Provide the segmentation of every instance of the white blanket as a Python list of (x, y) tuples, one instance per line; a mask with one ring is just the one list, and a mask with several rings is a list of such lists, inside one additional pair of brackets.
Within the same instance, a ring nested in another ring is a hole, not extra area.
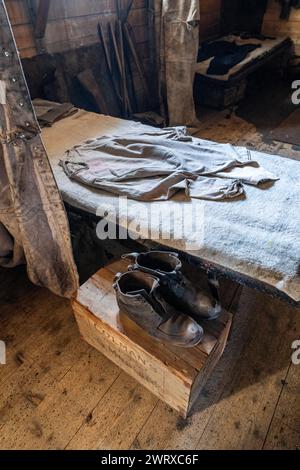
[[(186, 202), (178, 194), (173, 200), (144, 203), (137, 201), (128, 200), (129, 221), (133, 224), (130, 229), (149, 239), (158, 239), (162, 228), (167, 225), (171, 211), (173, 211), (176, 231), (182, 222), (182, 210), (190, 210), (194, 214), (181, 239), (159, 240), (165, 246), (185, 251), (204, 261), (214, 263), (237, 273), (239, 277), (244, 275), (278, 289), (299, 303), (300, 299), (300, 162), (274, 155), (252, 152), (252, 158), (260, 163), (262, 167), (281, 178), (276, 184), (263, 190), (253, 186), (247, 186), (247, 198), (227, 202), (193, 200)], [(103, 191), (93, 190), (69, 179), (59, 165), (59, 161), (67, 150), (86, 141), (104, 135), (112, 135), (147, 129), (147, 127), (137, 123), (81, 111), (80, 112), (55, 124), (52, 128), (45, 128), (42, 133), (56, 179), (64, 199), (67, 203), (94, 214), (99, 207), (118, 207), (118, 197)], [(165, 216), (163, 226), (158, 218), (151, 221), (151, 233), (149, 233), (148, 220), (149, 211), (158, 212)], [(121, 225), (126, 208), (121, 209)]]

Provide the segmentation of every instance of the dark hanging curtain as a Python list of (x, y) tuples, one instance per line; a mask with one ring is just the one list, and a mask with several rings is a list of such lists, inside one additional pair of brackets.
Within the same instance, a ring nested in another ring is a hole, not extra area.
[(153, 59), (156, 65), (157, 86), (159, 93), (161, 114), (168, 117), (170, 125), (193, 125), (196, 121), (195, 105), (193, 95), (193, 87), (195, 75), (195, 69), (199, 47), (199, 34), (200, 4), (199, 0), (149, 0), (149, 10), (154, 36), (152, 40), (154, 49)]
[(281, 19), (285, 20), (289, 19), (291, 11), (291, 10), (293, 7), (299, 9), (300, 7), (300, 0), (280, 0), (280, 1), (282, 5), (280, 17)]
[(266, 11), (268, 0), (222, 0), (222, 13), (221, 17), (222, 21), (222, 31), (224, 35), (235, 31), (242, 31), (254, 33), (260, 33), (262, 27), (264, 15)]

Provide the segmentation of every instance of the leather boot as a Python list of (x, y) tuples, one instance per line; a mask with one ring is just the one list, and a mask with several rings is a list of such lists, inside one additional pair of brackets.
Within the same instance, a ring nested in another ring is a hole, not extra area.
[(122, 274), (116, 274), (114, 287), (116, 291), (117, 301), (121, 312), (123, 312), (146, 332), (157, 340), (164, 343), (187, 348), (196, 346), (203, 339), (203, 328), (187, 315), (178, 312), (163, 299), (160, 293), (160, 280), (155, 276), (139, 271), (132, 271)]
[(177, 253), (160, 251), (150, 251), (143, 253), (134, 253), (122, 256), (123, 259), (127, 259), (133, 261), (133, 265), (129, 266), (129, 270), (137, 270), (151, 274), (159, 278), (161, 282), (161, 292), (165, 299), (172, 305), (179, 310), (193, 317), (196, 321), (207, 320), (213, 320), (219, 317), (222, 312), (222, 309), (219, 298), (219, 288), (218, 281), (209, 278), (209, 283), (211, 294), (207, 293), (197, 287), (181, 273), (182, 265)]

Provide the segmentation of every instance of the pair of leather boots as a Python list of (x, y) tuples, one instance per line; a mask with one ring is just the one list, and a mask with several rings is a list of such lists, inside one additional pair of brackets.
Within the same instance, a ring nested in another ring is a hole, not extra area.
[(218, 318), (222, 311), (219, 298), (218, 281), (211, 279), (209, 283), (211, 291), (209, 295), (198, 288), (182, 274), (182, 264), (176, 252), (150, 251), (145, 253), (133, 253), (121, 257), (133, 262), (126, 273), (116, 275), (114, 286), (119, 307), (121, 311), (153, 337), (161, 342), (183, 347), (193, 347), (202, 341), (204, 331), (200, 324), (204, 320), (212, 320)]

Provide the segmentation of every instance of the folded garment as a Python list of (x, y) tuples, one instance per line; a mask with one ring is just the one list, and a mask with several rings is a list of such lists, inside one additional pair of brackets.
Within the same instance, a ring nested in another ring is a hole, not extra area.
[(33, 102), (34, 109), (39, 123), (42, 127), (45, 126), (52, 126), (56, 122), (64, 118), (72, 115), (76, 113), (77, 109), (70, 103), (62, 103), (62, 104), (49, 101), (41, 99), (34, 99)]
[(188, 197), (214, 200), (221, 199), (227, 199), (240, 196), (244, 191), (242, 182), (257, 185), (262, 182), (278, 180), (278, 178), (260, 167), (258, 163), (251, 160), (251, 152), (244, 148), (236, 148), (229, 144), (218, 144), (200, 141), (188, 136), (185, 128), (156, 129), (139, 135), (133, 134), (110, 137), (102, 137), (90, 141), (67, 152), (65, 159), (60, 163), (69, 178), (91, 187), (96, 188), (138, 200), (149, 201), (169, 199), (180, 190), (184, 190)]

